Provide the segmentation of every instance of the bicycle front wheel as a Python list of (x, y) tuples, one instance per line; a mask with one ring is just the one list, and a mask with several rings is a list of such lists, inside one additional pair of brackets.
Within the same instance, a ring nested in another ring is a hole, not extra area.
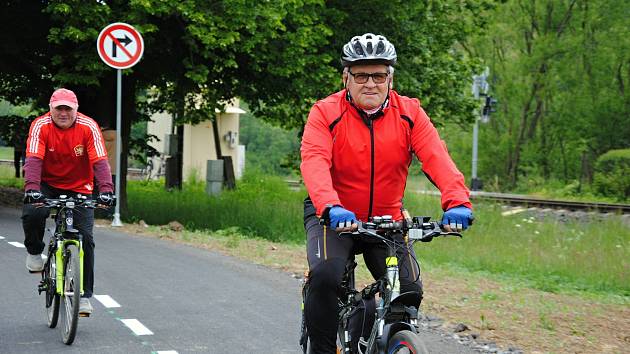
[(60, 304), (60, 297), (56, 290), (56, 257), (55, 252), (50, 252), (50, 255), (46, 263), (43, 274), (43, 281), (45, 288), (45, 305), (47, 313), (47, 323), (49, 328), (54, 328), (57, 326)]
[(74, 340), (76, 333), (78, 322), (79, 314), (81, 283), (81, 276), (79, 249), (76, 244), (69, 244), (65, 250), (64, 269), (64, 290), (62, 295), (64, 306), (64, 324), (62, 334), (64, 344), (70, 345)]
[(408, 330), (403, 330), (398, 332), (389, 340), (387, 352), (389, 354), (427, 354), (429, 353), (424, 344), (417, 334), (412, 332)]

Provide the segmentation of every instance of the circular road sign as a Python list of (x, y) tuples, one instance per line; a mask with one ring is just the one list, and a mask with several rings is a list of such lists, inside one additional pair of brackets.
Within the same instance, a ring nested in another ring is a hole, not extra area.
[(126, 69), (132, 67), (141, 59), (144, 49), (144, 45), (142, 37), (138, 31), (131, 25), (124, 23), (112, 23), (104, 28), (100, 33), (97, 40), (97, 50), (100, 57), (106, 64), (115, 69)]

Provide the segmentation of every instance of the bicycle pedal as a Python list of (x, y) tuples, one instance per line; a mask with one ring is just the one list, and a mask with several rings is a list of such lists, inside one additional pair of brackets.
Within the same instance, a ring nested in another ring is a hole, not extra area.
[(44, 270), (36, 271), (29, 270), (27, 271), (31, 274), (41, 274), (43, 271)]

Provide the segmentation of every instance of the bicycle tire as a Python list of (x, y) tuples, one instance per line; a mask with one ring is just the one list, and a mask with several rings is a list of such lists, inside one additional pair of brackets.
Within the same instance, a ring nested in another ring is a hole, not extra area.
[(388, 343), (387, 354), (427, 354), (429, 353), (426, 347), (423, 342), (416, 333), (412, 332), (408, 330), (403, 330), (394, 334), (390, 339)]
[(45, 294), (45, 304), (47, 315), (47, 324), (49, 328), (55, 328), (58, 322), (60, 303), (60, 296), (56, 290), (56, 257), (55, 252), (51, 252), (45, 266), (43, 274), (44, 282), (46, 287)]
[(78, 324), (80, 300), (81, 280), (81, 276), (79, 249), (76, 244), (72, 243), (67, 245), (65, 252), (64, 267), (64, 286), (62, 298), (64, 305), (64, 324), (62, 331), (63, 342), (68, 345), (72, 344), (75, 337)]

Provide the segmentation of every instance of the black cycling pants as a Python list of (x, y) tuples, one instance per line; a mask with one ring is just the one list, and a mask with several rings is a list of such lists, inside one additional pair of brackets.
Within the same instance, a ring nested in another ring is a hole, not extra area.
[[(323, 227), (316, 216), (307, 216), (305, 220), (305, 226), (307, 238), (307, 254), (309, 266), (309, 287), (305, 302), (305, 317), (311, 345), (311, 353), (336, 353), (338, 293), (347, 260), (355, 254), (363, 253), (364, 261), (370, 272), (375, 279), (381, 278), (386, 272), (386, 266), (387, 246), (380, 241), (355, 239), (346, 235), (341, 236), (332, 230)], [(412, 291), (422, 292), (422, 284), (418, 267), (415, 261), (415, 254), (411, 248), (411, 258), (406, 250), (402, 250), (397, 254), (401, 284), (401, 292)]]
[[(94, 248), (95, 246), (93, 238), (94, 214), (93, 209), (89, 209), (77, 207), (73, 210), (74, 226), (83, 236), (84, 265), (83, 270), (84, 297), (90, 297), (93, 295), (94, 273)], [(38, 208), (29, 204), (23, 205), (22, 221), (25, 237), (24, 243), (28, 253), (33, 255), (40, 254), (44, 251), (45, 245), (43, 241), (46, 223), (46, 220), (50, 214), (49, 208), (42, 207)], [(53, 187), (41, 182), (41, 192), (48, 198), (57, 198), (61, 195), (72, 197), (76, 196), (77, 192), (62, 190)]]

